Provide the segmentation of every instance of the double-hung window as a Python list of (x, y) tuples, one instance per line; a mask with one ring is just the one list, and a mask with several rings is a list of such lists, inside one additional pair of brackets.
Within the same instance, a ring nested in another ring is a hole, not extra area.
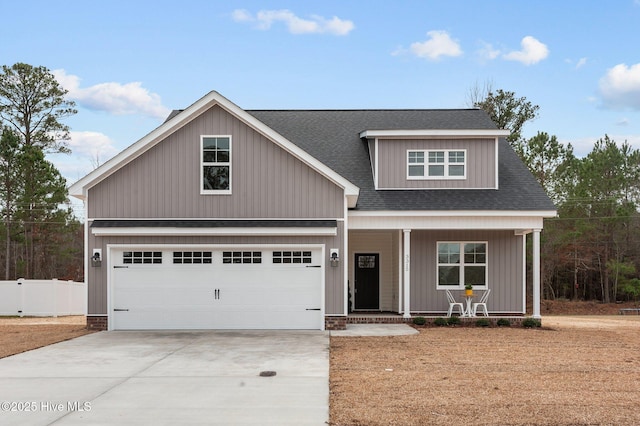
[(437, 288), (442, 289), (463, 289), (466, 284), (470, 284), (479, 289), (486, 289), (488, 278), (487, 247), (487, 242), (437, 242)]
[(204, 194), (231, 194), (231, 153), (232, 141), (231, 136), (201, 136), (201, 180), (202, 184), (201, 191)]
[(407, 153), (407, 179), (466, 179), (466, 150), (409, 150)]

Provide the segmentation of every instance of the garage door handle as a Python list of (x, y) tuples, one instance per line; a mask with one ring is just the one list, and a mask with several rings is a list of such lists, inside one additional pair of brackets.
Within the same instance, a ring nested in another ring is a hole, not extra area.
[(319, 311), (322, 309), (318, 308), (308, 308), (305, 310), (310, 311)]
[(129, 309), (120, 309), (114, 308), (114, 311), (118, 312), (125, 311), (129, 311)]
[(310, 268), (321, 268), (321, 266), (319, 265), (308, 265), (305, 267)]
[(115, 269), (124, 269), (129, 267), (127, 266), (120, 266), (116, 265), (112, 267)]

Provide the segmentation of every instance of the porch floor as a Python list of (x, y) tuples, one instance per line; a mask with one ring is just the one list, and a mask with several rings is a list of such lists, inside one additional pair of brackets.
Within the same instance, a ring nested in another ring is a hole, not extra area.
[[(423, 317), (429, 320), (441, 317), (446, 317), (446, 312), (438, 313), (416, 313), (412, 314), (411, 318), (404, 318), (403, 314), (394, 312), (361, 312), (359, 311), (350, 313), (346, 319), (346, 324), (387, 324), (412, 323), (414, 317)], [(461, 317), (462, 322), (474, 321), (481, 318), (486, 318), (494, 322), (501, 318), (505, 318), (516, 322), (520, 322), (526, 317), (523, 315), (490, 315), (487, 317), (483, 316), (467, 317)]]
[(386, 324), (407, 323), (411, 323), (412, 318), (403, 318), (402, 314), (391, 312), (368, 312), (358, 311), (350, 313), (347, 317), (346, 324)]

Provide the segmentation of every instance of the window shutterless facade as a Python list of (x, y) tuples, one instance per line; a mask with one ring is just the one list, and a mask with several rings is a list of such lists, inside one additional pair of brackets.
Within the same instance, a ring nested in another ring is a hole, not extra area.
[(466, 150), (409, 150), (407, 153), (407, 179), (411, 180), (424, 179), (466, 179), (466, 161), (467, 155)]
[(437, 289), (464, 289), (465, 284), (471, 284), (477, 289), (486, 289), (488, 280), (488, 265), (487, 242), (437, 242)]
[(231, 175), (232, 141), (231, 136), (201, 136), (201, 194), (231, 194)]

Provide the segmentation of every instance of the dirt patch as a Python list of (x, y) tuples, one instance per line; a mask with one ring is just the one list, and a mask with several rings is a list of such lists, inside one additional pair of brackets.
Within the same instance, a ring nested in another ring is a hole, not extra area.
[(422, 328), (419, 335), (388, 337), (331, 337), (330, 406), (330, 425), (446, 425), (455, 424), (506, 425), (640, 425), (640, 410), (636, 407), (640, 397), (640, 316), (547, 316), (543, 314), (543, 329), (454, 327), (438, 327)]
[(630, 302), (618, 303), (604, 303), (596, 301), (580, 301), (558, 300), (543, 300), (541, 303), (541, 313), (543, 316), (548, 315), (618, 315), (621, 308), (636, 308), (640, 307), (639, 303)]
[(24, 318), (4, 317), (0, 318), (0, 358), (5, 357), (84, 335), (94, 332), (86, 329), (86, 320), (84, 316), (70, 316), (57, 318), (29, 317)]

